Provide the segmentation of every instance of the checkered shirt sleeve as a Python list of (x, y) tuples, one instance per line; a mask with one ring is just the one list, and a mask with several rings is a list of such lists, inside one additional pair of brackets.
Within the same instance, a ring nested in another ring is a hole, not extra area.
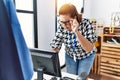
[(59, 27), (55, 35), (55, 36), (50, 44), (51, 47), (54, 48), (58, 48), (60, 50), (61, 47), (63, 42), (63, 36), (62, 38), (63, 34), (63, 33), (61, 29), (59, 28), (61, 27)]
[(84, 34), (85, 34), (85, 38), (89, 40), (90, 42), (95, 43), (93, 42), (97, 41), (97, 37), (94, 31), (94, 28), (91, 24), (90, 20), (88, 19), (89, 20), (85, 21), (85, 26), (86, 28)]

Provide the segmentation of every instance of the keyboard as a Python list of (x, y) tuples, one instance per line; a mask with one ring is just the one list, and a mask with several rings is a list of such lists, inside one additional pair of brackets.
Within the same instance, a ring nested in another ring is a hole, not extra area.
[(62, 80), (75, 80), (75, 79), (67, 77), (63, 77)]
[[(75, 80), (75, 79), (67, 77), (63, 77), (59, 79), (60, 80)], [(53, 77), (49, 80), (58, 80), (56, 77)]]

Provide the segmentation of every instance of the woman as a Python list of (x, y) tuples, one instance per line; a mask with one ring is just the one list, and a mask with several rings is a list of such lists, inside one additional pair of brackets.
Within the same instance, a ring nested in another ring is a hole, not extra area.
[(93, 63), (96, 51), (96, 49), (94, 45), (92, 44), (97, 40), (97, 36), (95, 35), (93, 27), (91, 25), (90, 21), (87, 19), (82, 19), (82, 15), (80, 13), (79, 15), (75, 6), (71, 4), (65, 4), (60, 8), (59, 13), (59, 20), (60, 26), (59, 26), (55, 36), (50, 45), (51, 45), (52, 49), (58, 53), (61, 48), (63, 42), (65, 46), (65, 50), (66, 54), (65, 53), (66, 66), (67, 72), (70, 73), (81, 76), (82, 80), (85, 80), (86, 78), (89, 74), (91, 67)]

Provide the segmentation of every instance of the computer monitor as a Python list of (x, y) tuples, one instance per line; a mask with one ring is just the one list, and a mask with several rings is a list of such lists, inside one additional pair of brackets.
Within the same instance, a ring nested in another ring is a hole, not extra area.
[(59, 77), (61, 77), (61, 70), (59, 60), (58, 53), (51, 51), (45, 51), (34, 48), (30, 49), (30, 51), (32, 58), (34, 68), (35, 72), (36, 70), (38, 74), (37, 76), (39, 76), (36, 78), (40, 78), (37, 80), (43, 80), (43, 73), (54, 76)]

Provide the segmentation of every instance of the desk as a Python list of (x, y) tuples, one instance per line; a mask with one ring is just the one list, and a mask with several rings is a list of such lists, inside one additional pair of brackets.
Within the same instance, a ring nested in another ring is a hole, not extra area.
[[(120, 79), (116, 79), (111, 77), (100, 75), (95, 74), (91, 74), (87, 77), (90, 77), (86, 80), (118, 80)], [(66, 77), (65, 76), (75, 79), (79, 76), (71, 74), (64, 72), (62, 72), (62, 77)], [(44, 78), (47, 80), (50, 80), (53, 76), (48, 75), (44, 74)], [(32, 80), (38, 79), (37, 78), (37, 72), (34, 72), (34, 74)]]
[(115, 78), (114, 78), (110, 76), (107, 76), (95, 74), (91, 73), (88, 77), (93, 79), (94, 80), (120, 80)]
[[(65, 76), (75, 79), (79, 76), (71, 74), (64, 72), (62, 72), (62, 77), (66, 77)], [(50, 80), (53, 76), (52, 76), (45, 74), (43, 75), (46, 80)], [(38, 79), (37, 78), (37, 72), (34, 72), (34, 74), (32, 80)]]

